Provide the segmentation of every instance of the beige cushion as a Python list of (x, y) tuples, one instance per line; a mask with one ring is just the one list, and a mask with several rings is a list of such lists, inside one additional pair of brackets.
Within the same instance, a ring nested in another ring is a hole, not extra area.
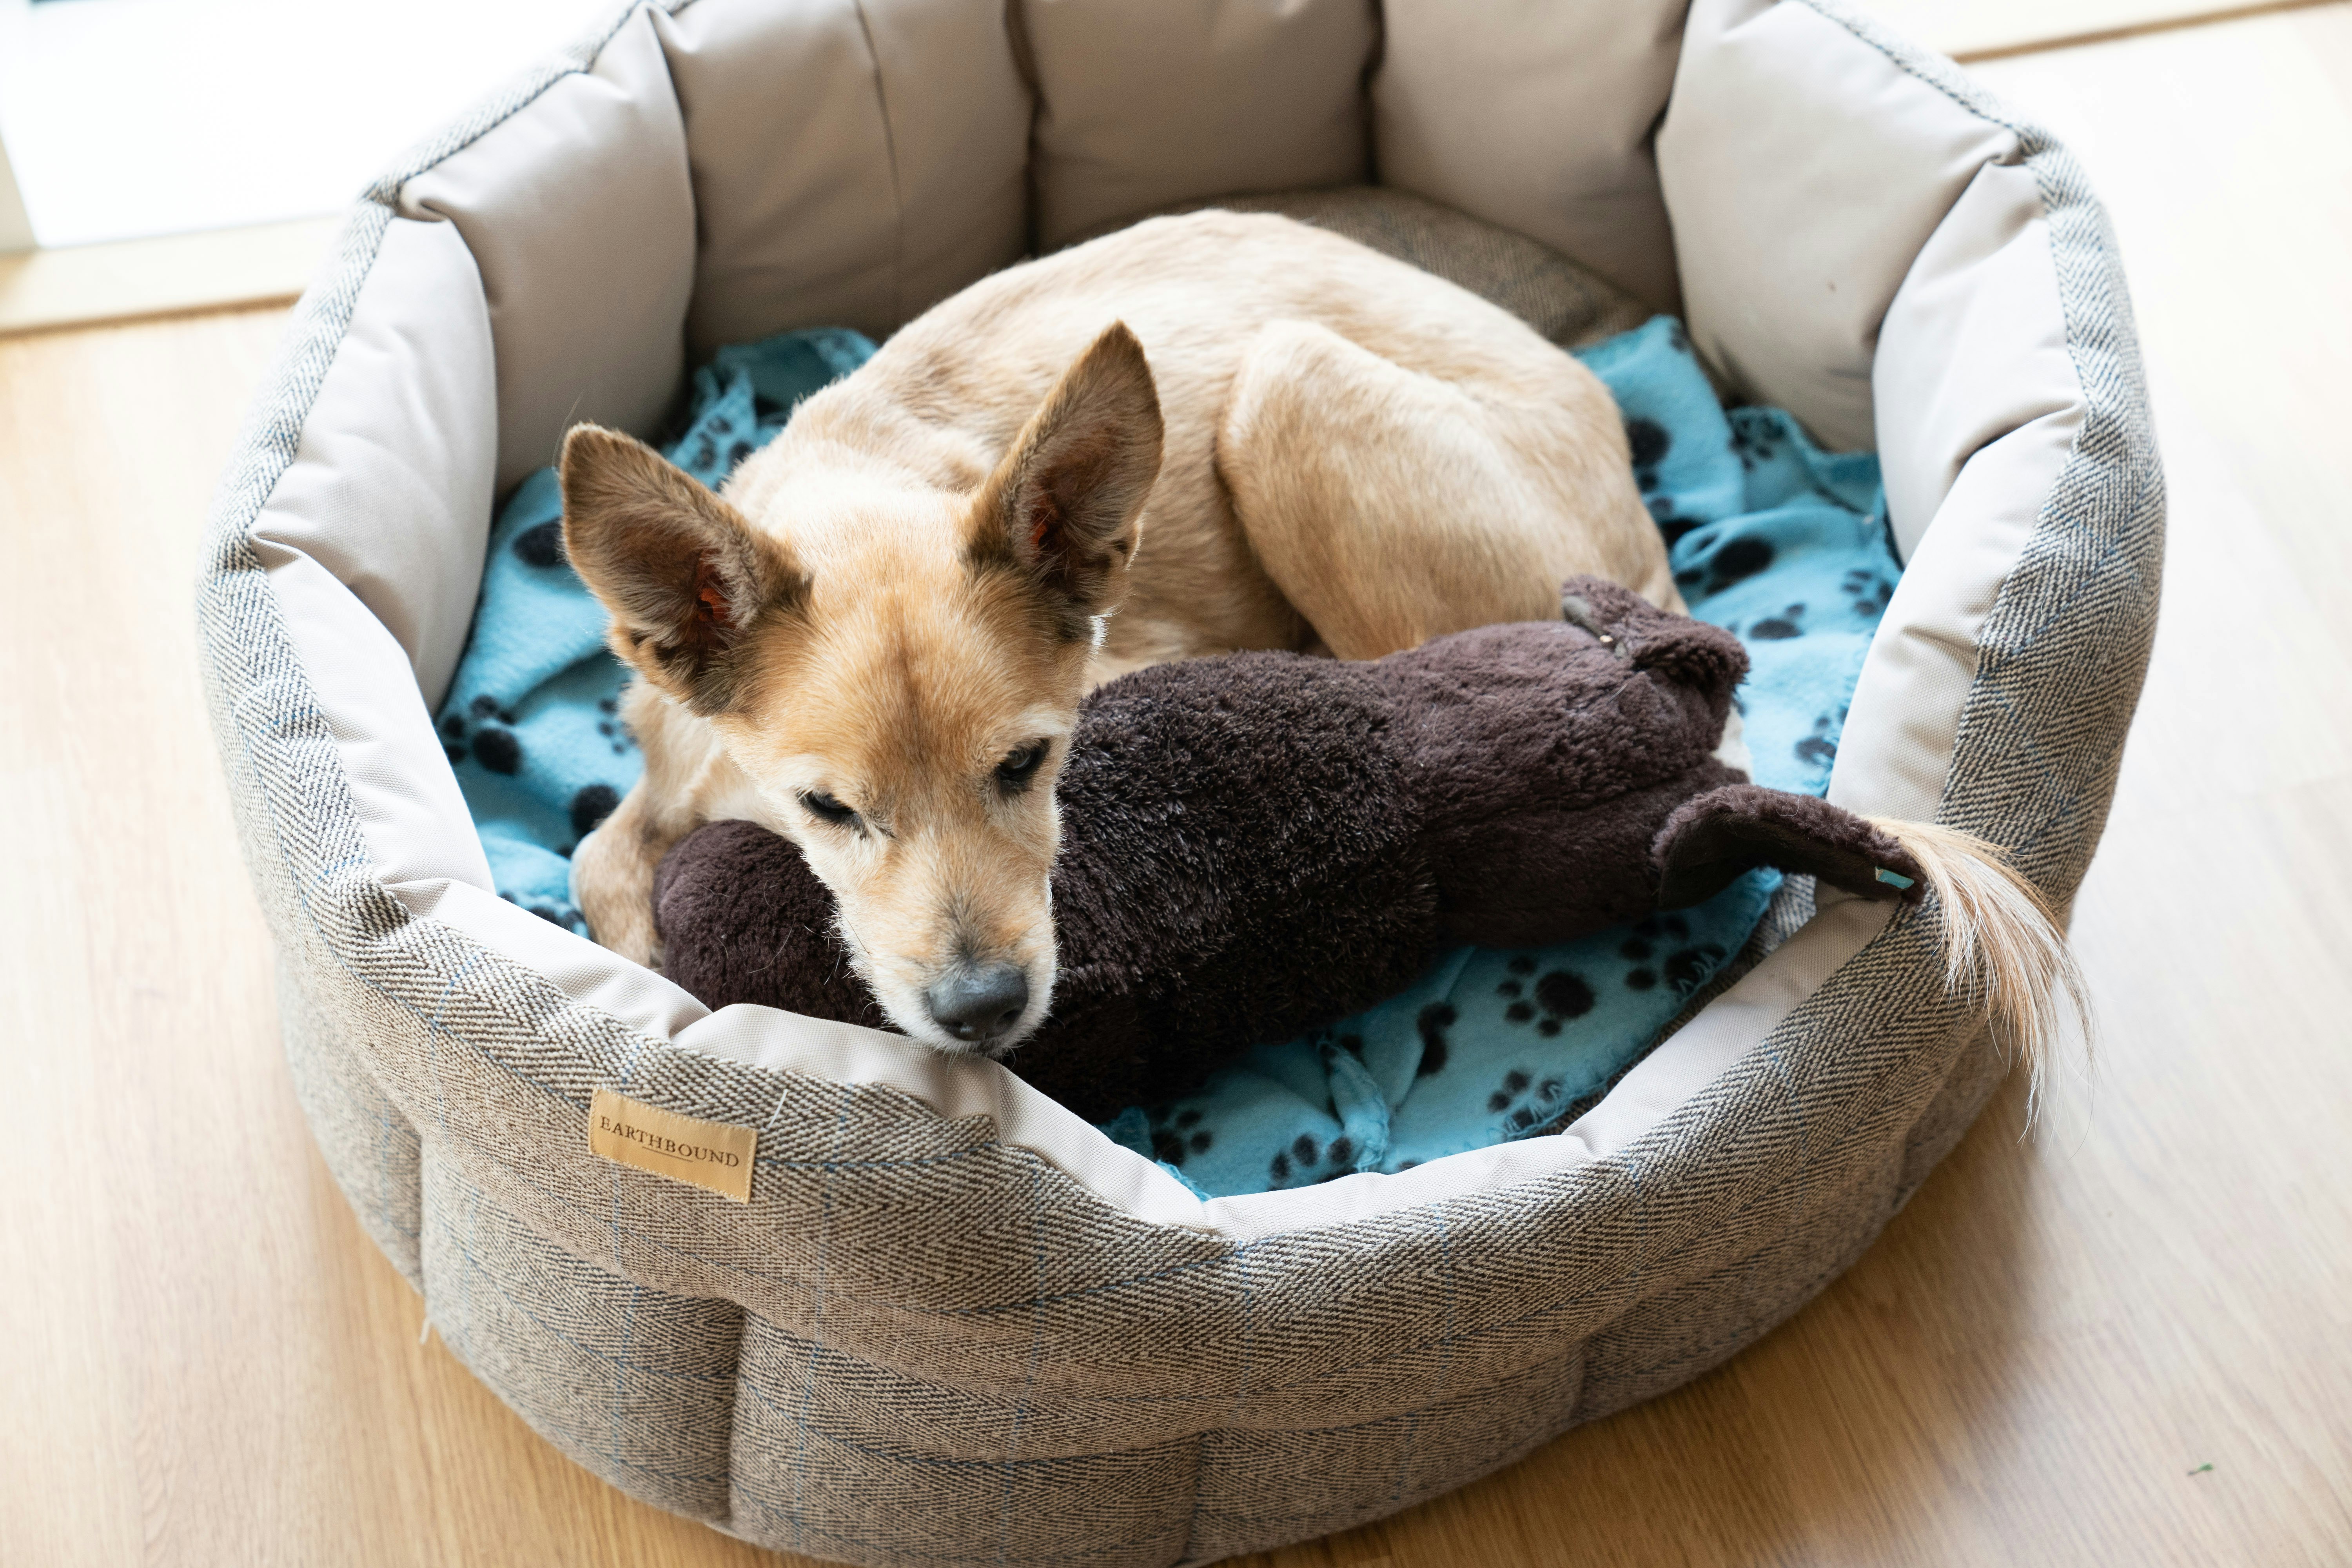
[(482, 574), (493, 495), (498, 429), (491, 322), (473, 256), (453, 226), (394, 218), (388, 221), (313, 416), (303, 426), (296, 460), (278, 482), (253, 532), (257, 542), (306, 554), (351, 592), (403, 651), (410, 683), (437, 705), (464, 648)]
[(797, 326), (848, 325), (878, 338), (945, 295), (1017, 258), (1026, 244), (1026, 168), (1032, 100), (1017, 71), (1003, 9), (952, 0), (825, 0), (781, 6), (754, 0), (700, 0), (672, 16), (656, 16), (681, 108), (702, 239), (688, 328), (697, 354)]
[(1695, 0), (1669, 109), (1656, 136), (1659, 173), (1672, 220), (1688, 322), (1698, 350), (1738, 393), (1790, 409), (1829, 446), (1845, 450), (1873, 446), (1871, 375), (1881, 321), (1918, 251), (1985, 161), (2015, 157), (2016, 139), (2006, 128), (1972, 114), (1810, 5), (1754, 0)]
[(1039, 96), (1033, 167), (1039, 247), (1051, 250), (1080, 232), (1190, 199), (1227, 194), (1361, 182), (1368, 167), (1361, 82), (1373, 48), (1376, 29), (1369, 0), (1026, 0), (1022, 6), (1027, 58)]
[(1384, 56), (1370, 85), (1376, 164), (1381, 183), (1439, 200), (1543, 242), (1662, 310), (1677, 308), (1673, 243), (1647, 141), (1673, 82), (1683, 7), (1674, 0), (1638, 0), (1633, 4), (1565, 4), (1560, 0), (1501, 0), (1469, 9), (1445, 0), (1386, 0)]
[(563, 430), (584, 420), (650, 435), (667, 408), (684, 363), (683, 322), (695, 273), (695, 222), (682, 123), (650, 15), (639, 10), (612, 36), (589, 70), (562, 76), (523, 107), (403, 186), (398, 208), (405, 216), (454, 221), (478, 265), (497, 343), (499, 490), (552, 460)]

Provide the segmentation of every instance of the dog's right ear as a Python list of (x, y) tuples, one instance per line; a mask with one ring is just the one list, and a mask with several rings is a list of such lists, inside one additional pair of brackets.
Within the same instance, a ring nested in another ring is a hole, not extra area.
[(730, 705), (738, 677), (730, 655), (762, 616), (793, 610), (806, 595), (808, 580), (782, 543), (758, 533), (735, 509), (639, 440), (597, 426), (578, 426), (569, 432), (561, 458), (564, 547), (572, 565), (613, 616), (609, 638), (616, 653), (647, 679), (698, 712), (711, 714)]
[(1071, 637), (1085, 636), (1087, 619), (1115, 606), (1124, 594), (1127, 569), (1138, 542), (1139, 514), (1160, 468), (1164, 427), (1152, 376), (1140, 343), (1123, 322), (1113, 322), (1066, 370), (982, 489), (967, 541), (974, 563), (1013, 565), (1043, 590)]

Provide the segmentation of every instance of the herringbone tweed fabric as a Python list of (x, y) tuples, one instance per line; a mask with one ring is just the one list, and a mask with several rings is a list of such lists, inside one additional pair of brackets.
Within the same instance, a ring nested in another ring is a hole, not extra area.
[[(357, 210), (331, 275), (299, 308), (289, 350), (216, 503), (199, 598), (209, 700), (247, 858), (281, 954), (287, 1046), (299, 1094), (335, 1175), (373, 1236), (419, 1290), (448, 1346), (554, 1444), (630, 1493), (771, 1546), (870, 1563), (1201, 1562), (1341, 1529), (1463, 1484), (1559, 1434), (1696, 1376), (1788, 1317), (1858, 1255), (1975, 1116), (2000, 1069), (1937, 980), (1934, 906), (1900, 916), (1748, 1055), (1632, 1148), (1570, 1173), (1341, 1226), (1244, 1242), (1131, 1219), (981, 1119), (945, 1120), (903, 1093), (709, 1059), (641, 1035), (441, 922), (412, 917), (373, 878), (334, 741), (247, 535), (294, 447), (388, 220), (392, 181)], [(2090, 401), (2088, 418), (1990, 621), (1940, 816), (2011, 846), (2053, 898), (2070, 898), (2099, 834), (2153, 631), (2164, 504), (2128, 308), (2105, 222), (2073, 159), (2043, 133), (2018, 124), (2047, 205), (2070, 348)], [(750, 1205), (614, 1170), (584, 1154), (590, 1094), (613, 1084), (648, 1102), (764, 1128)], [(1839, 22), (1979, 114), (1999, 114), (1958, 73), (1824, 5)]]

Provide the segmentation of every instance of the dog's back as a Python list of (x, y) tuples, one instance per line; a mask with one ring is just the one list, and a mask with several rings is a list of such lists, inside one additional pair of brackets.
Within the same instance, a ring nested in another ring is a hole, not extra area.
[[(1166, 426), (1160, 470), (1148, 504), (1129, 595), (1111, 626), (1096, 679), (1155, 661), (1237, 649), (1316, 647), (1317, 629), (1268, 575), (1234, 503), (1230, 468), (1249, 459), (1224, 438), (1238, 381), (1270, 325), (1299, 322), (1321, 328), (1403, 372), (1466, 395), (1542, 457), (1531, 467), (1551, 493), (1524, 497), (1523, 510), (1559, 517), (1556, 548), (1534, 580), (1539, 586), (1588, 572), (1632, 585), (1663, 605), (1676, 602), (1659, 536), (1633, 483), (1621, 425), (1608, 392), (1575, 361), (1511, 314), (1430, 273), (1323, 230), (1276, 215), (1211, 210), (1148, 221), (987, 278), (907, 324), (859, 373), (804, 403), (786, 434), (740, 468), (726, 492), (750, 517), (792, 534), (795, 547), (824, 548), (799, 527), (828, 509), (796, 505), (796, 491), (845, 464), (871, 465), (877, 477), (965, 491), (980, 484), (1066, 368), (1109, 322), (1123, 321), (1145, 347)], [(1431, 534), (1458, 531), (1461, 552), (1478, 552), (1494, 520), (1458, 516), (1464, 500), (1438, 471), (1412, 502)]]

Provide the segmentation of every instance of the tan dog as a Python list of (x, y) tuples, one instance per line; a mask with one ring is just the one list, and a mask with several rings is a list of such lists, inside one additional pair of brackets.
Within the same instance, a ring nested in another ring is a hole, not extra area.
[(793, 838), (835, 895), (861, 973), (898, 1028), (942, 1048), (1009, 1047), (1045, 1014), (1055, 968), (1048, 876), (1058, 839), (1053, 790), (1079, 699), (1092, 683), (1149, 663), (1246, 648), (1308, 648), (1366, 659), (1478, 624), (1556, 616), (1564, 576), (1601, 574), (1678, 609), (1662, 541), (1637, 491), (1616, 405), (1591, 374), (1515, 318), (1433, 275), (1290, 219), (1214, 211), (1150, 221), (984, 279), (903, 328), (862, 369), (802, 405), (785, 431), (712, 493), (631, 437), (583, 426), (567, 438), (562, 469), (570, 560), (613, 615), (612, 645), (637, 671), (624, 713), (646, 752), (644, 779), (574, 856), (574, 891), (598, 940), (639, 962), (656, 962), (650, 895), (654, 868), (677, 837), (713, 817), (747, 817)]

